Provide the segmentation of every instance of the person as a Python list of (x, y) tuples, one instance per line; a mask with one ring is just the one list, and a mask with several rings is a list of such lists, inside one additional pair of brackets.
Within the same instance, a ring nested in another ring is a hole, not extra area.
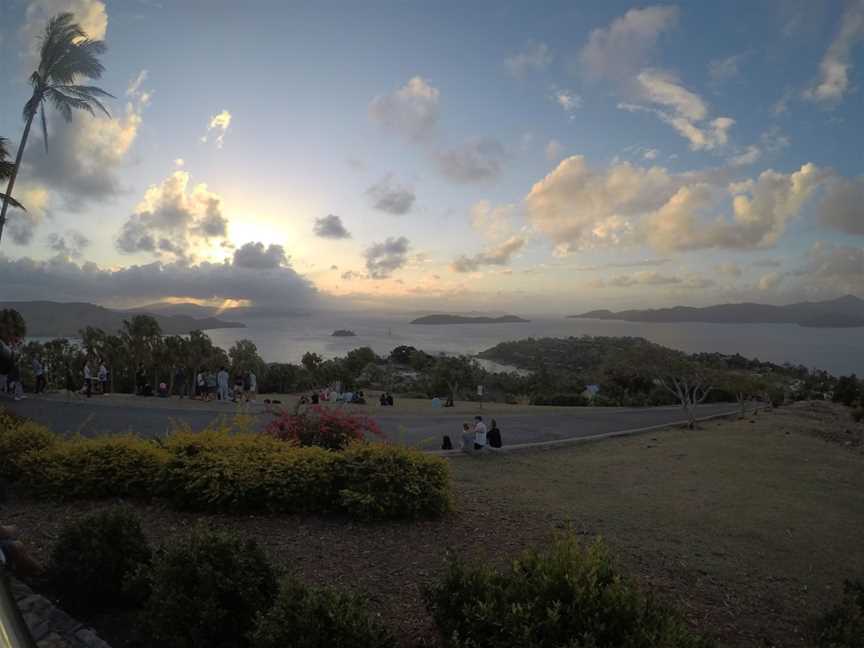
[(217, 375), (217, 384), (218, 392), (217, 394), (220, 401), (227, 402), (229, 398), (229, 375), (225, 367), (221, 366)]
[(185, 370), (184, 366), (178, 366), (175, 368), (174, 383), (174, 387), (180, 399), (183, 399), (186, 394), (187, 388)]
[(472, 452), (474, 449), (474, 443), (475, 435), (469, 422), (463, 423), (462, 436), (462, 449), (466, 452)]
[(21, 382), (20, 368), (18, 362), (18, 358), (14, 357), (12, 362), (12, 366), (8, 375), (8, 389), (16, 402), (24, 399), (23, 386)]
[(495, 448), (502, 448), (502, 439), (500, 430), (495, 419), (491, 419), (491, 427), (488, 432), (487, 437), (489, 446)]
[(319, 395), (316, 391), (311, 394), (311, 402), (314, 406), (315, 405), (319, 404), (320, 400)]
[(196, 377), (196, 394), (199, 399), (203, 400), (207, 400), (206, 378), (203, 370), (200, 370)]
[(99, 368), (97, 374), (99, 385), (99, 392), (104, 395), (109, 393), (108, 384), (109, 375), (108, 371), (103, 358), (100, 362)]
[(475, 450), (482, 450), (487, 444), (487, 427), (483, 421), (482, 416), (478, 415), (475, 418), (474, 432), (475, 436), (474, 442)]
[(216, 375), (210, 370), (205, 377), (206, 391), (206, 400), (208, 401), (213, 399), (213, 397), (218, 395), (218, 383)]
[(0, 373), (0, 393), (7, 393), (8, 383), (8, 373)]
[(382, 392), (379, 398), (379, 400), (380, 406), (384, 407), (387, 406), (387, 401), (386, 392)]
[(242, 374), (235, 374), (234, 383), (232, 394), (232, 402), (238, 402), (243, 399), (244, 389), (244, 380)]
[(33, 372), (35, 377), (35, 393), (38, 394), (42, 393), (45, 389), (46, 385), (46, 380), (44, 367), (39, 356), (34, 356), (32, 363)]
[(453, 448), (452, 442), (450, 437), (447, 433), (443, 436), (441, 450), (452, 450)]
[(90, 398), (92, 394), (92, 374), (89, 360), (85, 362), (83, 370), (84, 378), (84, 387), (86, 396)]
[(164, 382), (160, 382), (157, 387), (157, 396), (161, 398), (166, 398), (169, 396), (169, 392), (168, 385)]
[(143, 362), (139, 362), (137, 371), (136, 372), (136, 386), (138, 395), (144, 395), (147, 382), (146, 370), (145, 370)]
[(28, 578), (42, 573), (42, 566), (29, 555), (23, 543), (18, 539), (19, 535), (17, 527), (9, 525), (0, 525), (0, 563), (7, 563), (11, 572), (20, 578)]
[(388, 391), (387, 396), (387, 406), (391, 406), (390, 407), (394, 406), (394, 399), (392, 395)]
[(256, 374), (251, 369), (247, 374), (246, 379), (247, 383), (246, 388), (246, 402), (255, 401), (257, 390), (257, 379)]

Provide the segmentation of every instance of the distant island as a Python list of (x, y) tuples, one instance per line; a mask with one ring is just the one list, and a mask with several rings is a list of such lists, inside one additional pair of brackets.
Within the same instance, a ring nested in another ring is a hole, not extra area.
[(353, 331), (345, 329), (337, 329), (332, 334), (333, 337), (355, 337), (356, 333)]
[(107, 332), (115, 333), (122, 328), (124, 320), (129, 319), (136, 314), (149, 314), (158, 322), (164, 335), (186, 334), (193, 330), (204, 330), (224, 328), (242, 328), (246, 326), (241, 323), (221, 320), (214, 317), (197, 318), (186, 315), (164, 315), (143, 311), (123, 311), (113, 310), (89, 303), (67, 303), (47, 301), (12, 301), (0, 303), (0, 309), (16, 309), (27, 322), (27, 337), (77, 337), (80, 330), (88, 326), (99, 328)]
[(660, 323), (689, 322), (714, 323), (788, 323), (808, 327), (842, 328), (857, 327), (864, 327), (864, 300), (852, 295), (848, 295), (837, 299), (819, 302), (803, 302), (780, 306), (752, 303), (724, 304), (700, 308), (680, 306), (669, 308), (641, 310), (628, 310), (615, 312), (608, 310), (596, 310), (568, 317), (594, 319)]
[(512, 315), (508, 315), (497, 317), (471, 317), (443, 314), (434, 314), (415, 319), (410, 322), (412, 324), (433, 325), (456, 324), (487, 324), (510, 323), (525, 323), (531, 321)]

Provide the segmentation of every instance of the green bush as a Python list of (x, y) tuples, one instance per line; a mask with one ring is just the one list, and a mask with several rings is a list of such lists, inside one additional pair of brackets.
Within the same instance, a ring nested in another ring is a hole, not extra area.
[(77, 437), (69, 440), (65, 440), (25, 454), (21, 460), (22, 478), (38, 493), (59, 498), (144, 497), (150, 497), (159, 492), (162, 469), (168, 457), (167, 453), (153, 442), (130, 434), (90, 438)]
[(677, 615), (648, 596), (640, 593), (630, 581), (618, 573), (604, 545), (599, 541), (587, 550), (582, 550), (575, 537), (567, 535), (558, 539), (546, 553), (530, 551), (512, 563), (508, 571), (498, 572), (481, 565), (468, 565), (452, 560), (442, 582), (425, 590), (426, 599), (442, 637), (448, 646), (456, 648), (503, 648), (513, 646), (524, 648), (655, 648), (691, 648), (711, 646), (709, 642), (691, 634)]
[(449, 466), (443, 459), (400, 446), (357, 443), (337, 455), (339, 506), (349, 514), (366, 519), (379, 518), (411, 517), (442, 514), (450, 509), (450, 477)]
[(334, 454), (319, 448), (299, 448), (265, 435), (247, 434), (231, 435), (222, 431), (206, 431), (199, 433), (178, 433), (168, 438), (165, 446), (170, 455), (164, 474), (164, 490), (177, 506), (188, 509), (230, 511), (267, 510), (277, 512), (323, 511), (331, 508), (335, 495), (333, 477)]
[(864, 644), (864, 581), (847, 581), (844, 585), (844, 595), (841, 603), (831, 610), (820, 619), (817, 635), (817, 645), (821, 648), (861, 648)]
[(236, 648), (250, 645), (248, 639), (257, 614), (269, 608), (278, 591), (276, 574), (259, 546), (252, 540), (243, 541), (232, 535), (197, 528), (187, 537), (174, 542), (156, 554), (151, 570), (145, 575), (150, 597), (142, 614), (140, 631), (147, 639), (147, 644), (167, 648)]
[(64, 607), (74, 612), (87, 612), (118, 607), (135, 602), (126, 586), (127, 581), (141, 566), (150, 563), (151, 552), (137, 515), (123, 509), (114, 509), (87, 516), (64, 527), (51, 552), (46, 574), (51, 590), (58, 596)]
[(0, 419), (0, 478), (12, 480), (20, 479), (22, 472), (21, 467), (23, 458), (30, 452), (43, 450), (58, 442), (58, 437), (45, 427), (32, 422), (14, 419), (3, 415)]
[(279, 594), (273, 606), (258, 617), (251, 644), (257, 648), (395, 648), (395, 639), (380, 621), (371, 615), (364, 600), (358, 596), (329, 588), (315, 588), (306, 586), (296, 580), (288, 579), (281, 584)]

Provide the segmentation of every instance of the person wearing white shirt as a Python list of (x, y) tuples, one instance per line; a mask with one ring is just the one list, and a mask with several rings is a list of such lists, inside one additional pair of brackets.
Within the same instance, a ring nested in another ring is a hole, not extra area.
[(219, 399), (226, 403), (229, 399), (229, 373), (223, 365), (220, 369), (217, 375), (217, 386)]
[(475, 416), (474, 437), (475, 450), (482, 450), (487, 444), (487, 428), (480, 415)]
[(91, 368), (89, 362), (85, 362), (83, 371), (84, 375), (84, 383), (85, 391), (87, 398), (91, 397), (92, 391), (92, 375)]

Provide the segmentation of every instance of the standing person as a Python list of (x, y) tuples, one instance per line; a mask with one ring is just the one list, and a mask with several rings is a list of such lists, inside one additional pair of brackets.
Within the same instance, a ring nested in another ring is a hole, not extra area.
[(474, 432), (475, 436), (474, 442), (475, 450), (482, 450), (487, 444), (487, 427), (483, 421), (482, 416), (478, 415), (475, 418)]
[(254, 371), (250, 370), (247, 375), (248, 386), (246, 396), (246, 401), (255, 401), (256, 397), (257, 389), (257, 379), (256, 375)]
[(217, 384), (217, 377), (212, 371), (208, 371), (205, 377), (206, 389), (206, 396), (205, 400), (209, 401), (213, 399), (217, 394), (218, 385)]
[(217, 378), (218, 398), (224, 402), (228, 400), (229, 396), (229, 375), (225, 367), (223, 365), (217, 374)]
[(138, 395), (144, 395), (147, 382), (147, 377), (143, 362), (139, 362), (138, 368), (136, 372), (136, 387)]
[(13, 357), (12, 364), (8, 377), (8, 389), (15, 401), (19, 401), (24, 399), (23, 388), (21, 381), (20, 369), (17, 356)]
[(180, 399), (183, 399), (186, 394), (186, 381), (185, 368), (182, 366), (177, 366), (175, 370), (174, 383), (175, 390), (178, 394)]
[(83, 372), (84, 376), (84, 383), (85, 393), (88, 398), (90, 398), (92, 394), (92, 373), (89, 360), (85, 361)]
[(206, 400), (206, 377), (204, 372), (202, 368), (198, 373), (196, 377), (196, 396), (201, 400)]
[(491, 427), (488, 432), (487, 436), (488, 442), (490, 447), (497, 448), (502, 448), (502, 439), (500, 430), (495, 419), (491, 419)]
[(104, 359), (100, 359), (99, 369), (98, 367), (97, 375), (99, 386), (99, 391), (102, 395), (106, 395), (109, 391), (108, 386), (109, 373), (104, 361)]
[(32, 362), (32, 366), (35, 377), (35, 393), (38, 394), (42, 393), (45, 389), (46, 385), (46, 380), (44, 367), (39, 356), (35, 356)]

